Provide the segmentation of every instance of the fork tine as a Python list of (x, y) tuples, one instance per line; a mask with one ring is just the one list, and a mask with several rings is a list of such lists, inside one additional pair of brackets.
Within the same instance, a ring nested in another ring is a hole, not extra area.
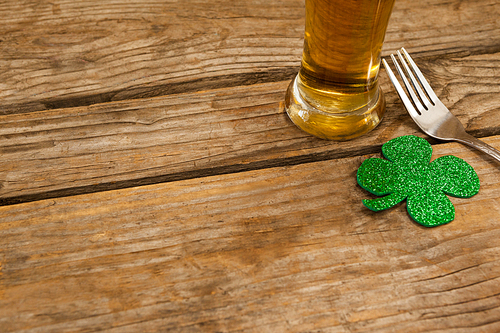
[(421, 85), (424, 89), (427, 94), (430, 98), (432, 103), (435, 105), (438, 100), (438, 98), (434, 91), (427, 81), (424, 76), (421, 72), (418, 67), (404, 47), (401, 48), (405, 57), (411, 66), (413, 71), (414, 71)]
[(412, 98), (415, 100), (419, 98), (422, 103), (424, 108), (428, 110), (431, 103), (415, 78), (412, 72), (408, 66), (407, 62), (403, 57), (399, 50), (397, 52), (398, 57), (404, 68), (409, 80), (411, 83), (418, 96), (418, 98), (416, 95), (412, 95)]
[[(419, 114), (413, 105), (402, 87), (391, 69), (388, 65), (384, 58), (383, 60), (382, 58), (382, 62), (388, 74), (390, 79), (405, 107), (413, 119), (414, 118), (419, 116)], [(394, 57), (391, 55), (393, 62), (395, 61)]]
[(393, 54), (391, 54), (391, 58), (396, 67), (398, 73), (402, 79), (405, 87), (411, 98), (411, 99), (419, 112), (421, 114), (427, 110), (424, 107), (421, 103), (418, 97), (415, 93), (405, 74)]

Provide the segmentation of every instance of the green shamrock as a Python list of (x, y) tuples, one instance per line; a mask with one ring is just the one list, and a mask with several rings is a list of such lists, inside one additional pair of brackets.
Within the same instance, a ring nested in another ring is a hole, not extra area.
[(357, 175), (358, 184), (366, 190), (378, 196), (384, 197), (362, 201), (365, 206), (374, 211), (381, 211), (392, 207), (406, 199), (408, 213), (415, 221), (424, 226), (429, 227), (437, 226), (451, 222), (455, 216), (455, 210), (453, 205), (446, 194), (457, 197), (468, 198), (478, 193), (480, 186), (478, 176), (472, 167), (462, 159), (449, 155), (438, 158), (431, 163), (432, 147), (425, 139), (410, 135), (396, 138), (385, 143), (382, 147), (382, 152), (386, 159), (376, 158), (371, 158), (364, 161), (358, 170)]

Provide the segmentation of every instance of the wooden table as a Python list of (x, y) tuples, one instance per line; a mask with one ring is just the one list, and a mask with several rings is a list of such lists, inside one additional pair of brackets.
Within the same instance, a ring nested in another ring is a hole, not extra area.
[[(298, 130), (283, 112), (284, 91), (300, 65), (304, 25), (304, 0), (207, 0), (7, 1), (0, 1), (0, 332), (236, 332), (500, 332), (500, 165), (483, 154), (456, 143), (443, 143), (426, 137), (409, 118), (383, 70), (379, 77), (388, 102), (386, 118), (378, 128), (362, 138), (342, 143), (319, 140)], [(496, 0), (397, 0), (387, 33), (383, 57), (404, 45), (412, 54), (444, 103), (466, 125), (467, 131), (500, 149), (500, 3)], [(375, 197), (356, 185), (356, 170), (367, 157), (379, 156), (382, 143), (407, 133), (421, 136), (433, 144), (435, 158), (449, 153), (464, 159), (476, 169), (482, 185), (479, 194), (469, 199), (451, 198), (457, 213), (453, 223), (430, 229), (419, 226), (407, 215), (405, 203), (383, 212), (370, 212), (360, 200)]]

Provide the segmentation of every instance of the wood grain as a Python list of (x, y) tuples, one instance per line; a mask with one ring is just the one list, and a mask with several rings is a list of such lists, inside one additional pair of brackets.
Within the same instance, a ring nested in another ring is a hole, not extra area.
[[(434, 143), (434, 158), (453, 153), (475, 167), (481, 182), (480, 193), (469, 199), (451, 198), (457, 211), (453, 223), (428, 230), (411, 221), (404, 203), (378, 214), (362, 206), (361, 199), (374, 197), (356, 185), (356, 170), (364, 159), (379, 155), (381, 144), (405, 133), (423, 136), (403, 108), (382, 69), (380, 80), (389, 105), (383, 123), (369, 135), (346, 143), (318, 140), (296, 129), (282, 110), (285, 89), (299, 68), (304, 32), (304, 0), (80, 0), (0, 0), (0, 261), (0, 332), (341, 332), (429, 332), (478, 333), (500, 331), (500, 166), (483, 154), (456, 143)], [(466, 126), (467, 131), (500, 149), (500, 3), (495, 0), (397, 0), (383, 50), (384, 56), (405, 45), (444, 102)]]
[[(111, 332), (203, 331), (294, 332), (441, 332), (494, 332), (500, 330), (500, 201), (499, 166), (482, 155), (455, 143), (434, 146), (434, 158), (447, 154), (463, 158), (474, 167), (481, 181), (480, 193), (469, 199), (452, 198), (456, 211), (456, 220), (447, 225), (427, 230), (412, 222), (402, 204), (384, 212), (374, 213), (363, 207), (360, 200), (371, 196), (356, 185), (355, 173), (361, 162), (370, 155), (181, 181), (22, 204), (0, 208), (0, 326), (4, 332), (84, 332), (105, 330)], [(489, 144), (499, 145), (500, 136), (486, 139)]]
[[(349, 142), (332, 142), (316, 139), (298, 130), (288, 119), (281, 106), (288, 81), (220, 89), (154, 98), (124, 101), (74, 108), (0, 116), (0, 203), (7, 204), (59, 196), (78, 194), (190, 178), (351, 156), (377, 151), (381, 144), (397, 136), (408, 134), (423, 135), (404, 110), (384, 72), (381, 73), (381, 83), (388, 102), (387, 114), (382, 124), (370, 134)], [(441, 98), (472, 134), (479, 137), (500, 134), (500, 71), (500, 53), (452, 57), (441, 56), (420, 59), (419, 64)]]
[[(105, 102), (141, 98), (224, 87), (289, 80), (298, 70), (302, 49), (304, 25), (304, 0), (243, 1), (223, 0), (206, 2), (194, 0), (170, 1), (161, 0), (107, 1), (100, 2), (88, 0), (82, 1), (56, 0), (52, 1), (4, 1), (0, 2), (0, 89), (0, 112), (4, 114), (18, 113), (96, 104)], [(415, 7), (412, 0), (400, 0), (396, 2), (387, 34), (384, 54), (405, 46), (420, 55), (434, 55), (465, 53), (487, 54), (500, 51), (500, 4), (494, 0), (463, 1), (459, 0), (428, 0)]]

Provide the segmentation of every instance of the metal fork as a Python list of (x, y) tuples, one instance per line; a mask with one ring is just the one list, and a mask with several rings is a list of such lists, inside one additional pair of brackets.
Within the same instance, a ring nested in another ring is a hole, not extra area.
[(409, 94), (407, 95), (394, 74), (384, 59), (382, 61), (393, 84), (406, 109), (417, 125), (427, 134), (432, 137), (442, 140), (453, 141), (457, 141), (482, 151), (500, 162), (500, 151), (468, 134), (460, 122), (446, 107), (439, 99), (415, 63), (406, 50), (402, 47), (401, 52), (397, 51), (398, 58), (404, 68), (404, 73), (393, 53), (391, 58)]

